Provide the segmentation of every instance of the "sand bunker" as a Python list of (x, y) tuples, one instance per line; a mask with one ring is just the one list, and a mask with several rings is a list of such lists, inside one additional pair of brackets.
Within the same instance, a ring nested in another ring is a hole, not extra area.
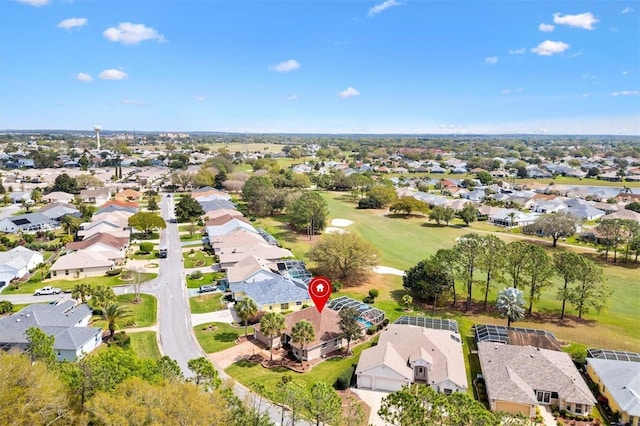
[(331, 220), (331, 224), (332, 226), (341, 227), (345, 227), (350, 225), (353, 224), (353, 221), (347, 219), (343, 219), (338, 218)]
[(333, 233), (337, 233), (342, 234), (349, 232), (345, 230), (345, 229), (333, 227), (329, 227), (325, 228), (324, 232), (329, 234)]
[(373, 268), (373, 272), (377, 274), (392, 275), (403, 276), (405, 275), (405, 271), (390, 267), (382, 266), (376, 266)]

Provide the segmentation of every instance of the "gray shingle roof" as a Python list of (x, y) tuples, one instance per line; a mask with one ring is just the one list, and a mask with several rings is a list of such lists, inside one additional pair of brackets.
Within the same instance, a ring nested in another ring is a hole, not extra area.
[(640, 416), (640, 362), (610, 360), (606, 359), (587, 358), (587, 363), (591, 365), (593, 369), (619, 406), (630, 416)]
[(286, 303), (305, 302), (311, 301), (307, 290), (299, 287), (290, 281), (283, 278), (274, 278), (253, 283), (231, 284), (230, 288), (232, 292), (243, 292), (248, 297), (254, 300), (260, 309), (265, 305), (270, 305)]

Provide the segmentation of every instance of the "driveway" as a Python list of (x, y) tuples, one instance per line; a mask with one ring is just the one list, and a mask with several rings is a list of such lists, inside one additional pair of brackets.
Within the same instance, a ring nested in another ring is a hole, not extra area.
[(388, 424), (379, 417), (377, 413), (381, 406), (382, 399), (387, 396), (390, 392), (375, 391), (362, 389), (352, 388), (350, 389), (359, 396), (371, 409), (370, 416), (368, 420), (368, 425), (379, 426), (387, 426)]
[(228, 308), (224, 310), (201, 314), (191, 314), (191, 322), (193, 326), (195, 326), (206, 323), (213, 322), (225, 323), (230, 324), (234, 322), (240, 322), (240, 320), (231, 309)]
[(209, 359), (220, 368), (225, 369), (229, 367), (234, 363), (238, 361), (249, 357), (255, 354), (262, 353), (262, 356), (268, 359), (269, 353), (265, 346), (255, 340), (245, 341), (224, 351), (208, 354)]

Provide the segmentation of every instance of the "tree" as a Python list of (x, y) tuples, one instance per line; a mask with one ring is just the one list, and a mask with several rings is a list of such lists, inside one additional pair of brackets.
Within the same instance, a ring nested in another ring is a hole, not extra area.
[(110, 339), (113, 340), (117, 323), (119, 321), (132, 316), (131, 312), (126, 308), (113, 301), (105, 306), (102, 314), (105, 321), (107, 321), (110, 334)]
[(129, 217), (128, 221), (128, 225), (131, 227), (144, 232), (145, 237), (148, 237), (153, 230), (166, 228), (166, 223), (164, 219), (157, 214), (149, 212), (139, 212)]
[(625, 209), (633, 211), (637, 213), (640, 213), (640, 202), (635, 201), (630, 203), (625, 206)]
[(239, 318), (244, 322), (245, 334), (245, 338), (247, 335), (248, 319), (256, 314), (258, 310), (256, 304), (254, 300), (248, 297), (245, 297), (236, 301), (234, 307), (237, 313)]
[(79, 230), (81, 223), (81, 219), (70, 214), (67, 214), (62, 217), (61, 222), (63, 228), (67, 231), (68, 235), (74, 235)]
[(149, 196), (147, 199), (147, 209), (152, 212), (157, 211), (159, 208), (157, 201), (155, 196)]
[(524, 307), (525, 303), (522, 291), (516, 288), (508, 287), (500, 291), (497, 298), (497, 308), (503, 318), (506, 317), (508, 320), (507, 327), (510, 327), (511, 323), (521, 320), (524, 316)]
[(387, 185), (376, 185), (371, 187), (367, 193), (367, 197), (376, 200), (380, 206), (386, 206), (392, 203), (397, 199), (397, 195), (393, 186)]
[(300, 358), (300, 362), (302, 366), (303, 361), (306, 356), (306, 345), (311, 342), (315, 339), (315, 332), (313, 326), (310, 321), (304, 320), (300, 320), (293, 326), (291, 335), (293, 343), (299, 343), (301, 347)]
[(55, 178), (53, 186), (51, 188), (51, 192), (55, 192), (58, 191), (70, 193), (72, 194), (77, 192), (77, 183), (76, 179), (71, 177), (67, 173), (62, 173)]
[(197, 202), (194, 198), (189, 195), (187, 195), (180, 198), (179, 202), (175, 205), (175, 213), (177, 218), (184, 221), (188, 221), (201, 216), (205, 213), (200, 203)]
[(632, 250), (632, 246), (633, 242), (637, 239), (640, 234), (640, 223), (634, 220), (628, 219), (624, 219), (620, 221), (621, 232), (620, 237), (621, 242), (624, 246), (625, 260), (626, 263), (628, 261), (629, 255)]
[(268, 312), (262, 316), (260, 323), (260, 328), (262, 332), (269, 337), (269, 342), (270, 360), (273, 361), (273, 338), (281, 333), (285, 328), (285, 319), (283, 315), (277, 312)]
[(526, 255), (529, 244), (523, 241), (515, 241), (508, 244), (506, 248), (505, 267), (506, 272), (511, 276), (513, 287), (516, 288), (521, 285), (521, 278), (526, 262)]
[(501, 239), (494, 235), (489, 234), (482, 237), (482, 244), (478, 259), (478, 267), (482, 270), (486, 272), (484, 306), (485, 311), (487, 308), (488, 294), (491, 287), (491, 280), (497, 278), (503, 278), (501, 273), (503, 270), (505, 265), (506, 245)]
[(180, 367), (177, 362), (173, 359), (165, 355), (159, 359), (156, 363), (156, 367), (160, 375), (165, 380), (170, 383), (178, 383), (183, 381), (184, 377)]
[(247, 203), (247, 207), (250, 214), (260, 217), (265, 217), (271, 215), (274, 210), (273, 201), (277, 194), (277, 192), (271, 179), (265, 176), (251, 176), (245, 183), (242, 189), (242, 198)]
[(34, 203), (37, 204), (41, 202), (43, 196), (42, 191), (40, 188), (35, 188), (31, 191), (31, 195), (30, 196)]
[(489, 172), (485, 171), (481, 171), (477, 173), (476, 174), (476, 178), (480, 181), (482, 185), (486, 185), (491, 183), (493, 181), (493, 177), (492, 176)]
[(568, 292), (567, 300), (575, 306), (578, 311), (578, 317), (581, 318), (583, 313), (589, 313), (592, 308), (599, 314), (606, 306), (609, 298), (612, 294), (611, 288), (607, 285), (603, 269), (594, 262), (582, 256), (581, 261), (577, 265), (577, 277), (578, 285)]
[(445, 211), (443, 206), (434, 206), (429, 212), (428, 217), (430, 221), (435, 221), (438, 226), (439, 226), (442, 221), (444, 221), (445, 215)]
[(77, 283), (72, 289), (72, 298), (76, 299), (82, 303), (86, 303), (86, 298), (90, 295), (92, 290), (90, 285), (86, 283)]
[(10, 194), (6, 193), (2, 196), (2, 201), (4, 206), (6, 206), (12, 202), (12, 198), (11, 198)]
[(341, 332), (341, 337), (347, 340), (347, 347), (345, 352), (349, 354), (350, 345), (351, 341), (361, 336), (362, 332), (361, 324), (358, 320), (360, 316), (359, 312), (350, 306), (339, 311), (339, 325)]
[(411, 309), (411, 308), (413, 304), (413, 297), (409, 294), (405, 294), (402, 298), (402, 304), (404, 307), (404, 308), (408, 310)]
[(538, 245), (529, 244), (526, 254), (526, 262), (522, 273), (529, 278), (529, 304), (528, 313), (531, 315), (534, 300), (538, 300), (540, 296), (542, 289), (550, 285), (550, 279), (553, 273), (553, 265), (551, 260), (544, 249)]
[(394, 213), (409, 215), (414, 211), (425, 213), (429, 211), (429, 206), (425, 203), (413, 197), (406, 196), (400, 197), (397, 201), (390, 206), (390, 211)]
[(185, 190), (194, 183), (195, 173), (186, 172), (175, 172), (171, 177), (172, 183)]
[(77, 186), (77, 189), (81, 189), (98, 188), (104, 187), (104, 182), (101, 180), (90, 174), (82, 174), (84, 175), (79, 175), (75, 177)]
[(479, 211), (473, 203), (466, 203), (463, 208), (458, 214), (467, 226), (472, 222), (476, 222)]
[(604, 248), (605, 256), (605, 262), (608, 258), (609, 250), (614, 249), (614, 264), (616, 261), (617, 247), (618, 247), (621, 230), (621, 221), (617, 219), (604, 219), (595, 227), (595, 231), (598, 236), (598, 239)]
[(459, 274), (460, 266), (457, 261), (457, 255), (454, 249), (439, 249), (434, 256), (434, 260), (439, 264), (441, 268), (447, 272), (449, 284), (453, 298), (453, 305), (455, 308), (457, 301), (457, 294), (455, 282), (455, 277)]
[(441, 295), (445, 294), (450, 288), (450, 279), (448, 271), (438, 261), (434, 255), (421, 261), (415, 266), (406, 271), (403, 277), (403, 286), (405, 290), (412, 293), (416, 296), (426, 300), (432, 302), (434, 311), (436, 310), (438, 301)]
[(323, 230), (326, 226), (327, 219), (329, 212), (327, 203), (318, 192), (305, 191), (287, 207), (287, 213), (290, 224), (298, 231), (307, 231), (310, 237), (318, 231)]
[(360, 402), (351, 396), (347, 396), (345, 399), (345, 404), (342, 405), (347, 407), (343, 410), (343, 426), (359, 426), (363, 424), (364, 420), (364, 411)]
[(553, 240), (553, 247), (556, 247), (557, 241), (561, 238), (569, 237), (575, 234), (579, 219), (573, 215), (560, 212), (555, 212), (542, 215), (534, 222), (533, 227), (541, 233), (545, 237), (551, 237)]
[(0, 411), (0, 424), (7, 425), (54, 425), (79, 424), (75, 421), (68, 399), (68, 392), (56, 373), (44, 363), (33, 363), (30, 358), (17, 352), (11, 352), (0, 351), (0, 400), (2, 404)]
[(321, 240), (312, 246), (307, 257), (317, 265), (316, 270), (319, 275), (323, 275), (334, 281), (339, 281), (347, 286), (362, 282), (370, 274), (373, 267), (377, 265), (378, 259), (378, 251), (373, 245), (356, 234), (343, 234), (335, 233), (322, 236)]
[(31, 326), (25, 332), (28, 344), (27, 345), (27, 350), (32, 362), (41, 361), (49, 365), (54, 363), (56, 360), (56, 356), (54, 350), (54, 346), (55, 336), (45, 334), (41, 329)]
[(217, 371), (211, 362), (204, 357), (188, 360), (188, 367), (195, 375), (193, 380), (197, 386), (203, 386), (205, 390), (209, 391), (218, 388), (221, 383)]
[(479, 256), (482, 251), (483, 241), (482, 237), (479, 234), (473, 233), (462, 235), (454, 247), (454, 250), (458, 256), (457, 260), (460, 265), (463, 277), (466, 282), (467, 290), (467, 296), (466, 309), (468, 312), (471, 308), (473, 282), (475, 269), (478, 265)]
[(560, 319), (563, 320), (564, 318), (566, 302), (570, 291), (569, 284), (578, 278), (578, 266), (581, 261), (581, 255), (574, 252), (562, 252), (553, 254), (553, 265), (556, 273), (561, 279), (564, 285), (558, 290), (557, 299), (562, 301), (562, 306)]
[(140, 297), (142, 281), (143, 281), (143, 268), (136, 266), (124, 267), (122, 273), (127, 275), (131, 277), (130, 283), (133, 288), (135, 296), (132, 303), (138, 303), (142, 300)]
[(315, 420), (316, 426), (320, 426), (321, 424), (330, 425), (337, 424), (341, 416), (341, 406), (342, 402), (340, 397), (331, 386), (325, 382), (319, 381), (312, 385), (306, 401), (305, 408), (311, 419)]
[(114, 291), (112, 288), (105, 285), (99, 285), (92, 288), (90, 292), (91, 294), (91, 298), (90, 302), (91, 306), (102, 311), (104, 311), (107, 305), (116, 301), (116, 296)]

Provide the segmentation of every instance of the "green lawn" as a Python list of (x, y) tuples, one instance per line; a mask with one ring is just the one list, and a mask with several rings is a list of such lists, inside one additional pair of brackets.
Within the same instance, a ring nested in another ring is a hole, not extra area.
[(202, 238), (202, 234), (198, 232), (197, 232), (192, 235), (188, 234), (180, 234), (180, 241), (200, 241)]
[[(235, 346), (235, 342), (239, 337), (244, 335), (244, 327), (232, 327), (231, 325), (223, 323), (207, 323), (193, 327), (198, 341), (206, 353), (218, 352)], [(253, 327), (249, 326), (247, 330), (248, 335), (253, 335)], [(214, 331), (209, 331), (205, 330), (210, 326), (216, 327)]]
[(198, 279), (191, 279), (189, 274), (187, 277), (187, 288), (197, 288), (202, 285), (211, 284), (220, 278), (224, 277), (224, 273), (209, 272), (211, 273), (203, 273), (202, 278)]
[[(60, 288), (63, 290), (71, 290), (77, 283), (85, 283), (93, 286), (96, 285), (117, 286), (122, 285), (126, 285), (130, 282), (121, 279), (119, 275), (117, 276), (107, 276), (93, 277), (74, 279), (49, 279), (44, 281), (32, 282), (30, 281), (20, 286), (20, 288), (16, 290), (8, 288), (3, 291), (7, 294), (31, 294), (36, 290), (45, 286), (51, 286)], [(157, 277), (157, 273), (142, 273), (141, 278), (142, 282), (147, 282)]]
[(135, 354), (142, 358), (147, 358), (157, 360), (161, 358), (161, 354), (156, 339), (156, 332), (152, 331), (146, 331), (142, 332), (138, 332), (128, 333), (131, 339), (131, 348)]
[(258, 364), (243, 360), (236, 362), (224, 371), (249, 388), (255, 388), (254, 383), (264, 385), (268, 391), (276, 391), (275, 385), (280, 381), (283, 374), (289, 374), (296, 380), (310, 388), (313, 383), (320, 381), (333, 385), (342, 372), (348, 369), (352, 366), (356, 366), (360, 355), (363, 350), (372, 346), (373, 340), (360, 344), (351, 348), (353, 355), (346, 358), (332, 358), (324, 361), (316, 365), (307, 373), (297, 373), (291, 370), (281, 367), (270, 369), (265, 368)]
[(214, 257), (210, 256), (203, 252), (195, 249), (193, 254), (187, 252), (183, 253), (184, 266), (186, 269), (198, 267), (211, 266), (214, 262)]
[[(154, 296), (143, 294), (140, 295), (142, 302), (138, 303), (131, 303), (136, 295), (130, 294), (117, 296), (117, 302), (131, 311), (132, 316), (128, 317), (117, 323), (118, 329), (125, 329), (126, 325), (131, 323), (135, 323), (135, 327), (148, 327), (156, 324), (157, 320), (157, 300)], [(100, 317), (94, 317), (93, 326), (107, 328), (107, 323)]]
[(194, 297), (189, 298), (189, 301), (191, 312), (195, 314), (212, 312), (222, 310), (226, 308), (226, 304), (221, 301), (223, 294), (219, 293), (213, 294), (205, 294)]

